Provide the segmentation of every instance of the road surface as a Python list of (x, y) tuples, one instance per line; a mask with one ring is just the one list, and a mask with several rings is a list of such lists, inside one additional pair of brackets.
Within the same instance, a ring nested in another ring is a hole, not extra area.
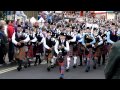
[[(43, 62), (41, 65), (35, 66), (32, 65), (32, 66), (25, 69), (26, 68), (21, 69), (23, 70), (19, 72), (16, 70), (17, 66), (15, 65), (9, 67), (1, 68), (0, 66), (0, 79), (59, 79), (59, 72), (58, 67), (54, 68), (49, 72), (46, 70), (47, 66), (46, 62)], [(67, 79), (105, 79), (104, 72), (104, 66), (101, 65), (99, 68), (98, 66), (96, 70), (94, 70), (91, 65), (91, 71), (89, 72), (85, 72), (85, 66), (77, 66), (77, 67), (75, 70), (72, 66), (72, 65), (71, 63), (71, 67), (69, 72), (65, 72), (65, 74), (64, 78)]]

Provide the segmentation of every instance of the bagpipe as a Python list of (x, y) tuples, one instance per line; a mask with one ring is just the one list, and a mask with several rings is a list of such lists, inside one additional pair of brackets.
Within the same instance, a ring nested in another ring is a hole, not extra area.
[(23, 48), (21, 47), (25, 46), (25, 43), (22, 41), (26, 39), (25, 35), (22, 34), (22, 36), (21, 34), (19, 38), (16, 32), (15, 36), (16, 38), (17, 43), (18, 42), (22, 44), (20, 45), (15, 45), (14, 43), (14, 46), (18, 48)]
[(59, 53), (57, 57), (58, 57), (57, 60), (58, 62), (62, 63), (64, 61), (64, 57), (61, 50), (60, 52), (59, 50)]

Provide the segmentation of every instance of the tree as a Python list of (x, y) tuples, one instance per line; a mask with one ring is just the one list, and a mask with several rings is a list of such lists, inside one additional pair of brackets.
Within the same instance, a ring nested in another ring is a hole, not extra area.
[(0, 11), (0, 19), (6, 19), (6, 11)]

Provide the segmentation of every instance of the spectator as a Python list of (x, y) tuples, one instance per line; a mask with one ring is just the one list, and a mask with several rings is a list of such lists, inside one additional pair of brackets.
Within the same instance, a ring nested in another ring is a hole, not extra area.
[(7, 38), (4, 32), (4, 28), (5, 22), (6, 21), (2, 20), (0, 22), (0, 51), (1, 49), (0, 54), (0, 65), (1, 67), (4, 63), (5, 65), (5, 61), (4, 58), (7, 52)]
[(14, 54), (14, 44), (12, 42), (12, 36), (15, 30), (14, 27), (13, 21), (9, 21), (8, 25), (8, 29), (7, 32), (8, 30), (8, 35), (9, 45), (9, 49), (8, 54), (9, 62), (12, 62), (14, 57), (13, 58)]
[(120, 51), (120, 47), (119, 49), (120, 41), (119, 41), (115, 43), (114, 44), (112, 48), (111, 47), (111, 52), (110, 52), (107, 64), (104, 71), (105, 73), (105, 78), (108, 79), (120, 79), (120, 53), (119, 55)]

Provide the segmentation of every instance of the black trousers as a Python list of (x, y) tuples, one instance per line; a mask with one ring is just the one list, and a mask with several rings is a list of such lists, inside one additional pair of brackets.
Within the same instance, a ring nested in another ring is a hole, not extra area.
[(8, 55), (9, 61), (10, 63), (13, 59), (14, 57), (14, 45), (11, 40), (9, 43), (9, 48)]
[(4, 64), (5, 62), (3, 58), (4, 56), (4, 55), (0, 50), (0, 64)]

